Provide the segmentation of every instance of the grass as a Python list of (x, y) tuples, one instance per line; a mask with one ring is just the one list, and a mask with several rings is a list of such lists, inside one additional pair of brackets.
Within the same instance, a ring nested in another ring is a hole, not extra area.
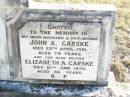
[(111, 71), (112, 70), (114, 72), (116, 80), (122, 82), (125, 80), (126, 67), (125, 69), (124, 65), (120, 64), (122, 63), (117, 62), (113, 62), (112, 65)]
[(126, 57), (128, 58), (124, 58), (122, 61), (123, 63), (126, 67), (130, 67), (130, 58)]

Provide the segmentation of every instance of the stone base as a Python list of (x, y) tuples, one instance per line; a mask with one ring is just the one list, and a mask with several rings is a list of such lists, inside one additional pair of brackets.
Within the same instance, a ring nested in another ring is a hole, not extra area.
[(0, 97), (49, 97), (51, 96), (62, 97), (66, 96), (65, 97), (69, 96), (67, 97), (130, 97), (130, 84), (122, 83), (120, 83), (116, 82), (114, 77), (113, 73), (110, 73), (110, 76), (108, 86), (99, 86), (77, 85), (58, 85), (37, 84), (22, 83), (14, 82), (8, 82), (4, 81), (0, 82)]
[[(71, 97), (77, 97), (75, 96), (80, 97), (111, 97), (108, 95), (110, 95), (108, 91), (109, 91), (108, 87), (106, 86), (91, 86), (77, 85), (79, 86), (75, 85), (64, 85), (66, 86), (62, 85), (46, 85), (36, 84), (38, 85), (30, 84), (32, 85), (25, 83), (17, 83), (5, 82), (1, 82), (0, 85), (2, 91), (7, 91), (5, 92), (1, 92), (0, 97), (4, 97), (3, 95), (5, 95), (5, 97), (12, 97), (12, 96), (9, 95), (13, 95), (13, 97), (32, 97), (32, 96), (35, 97), (36, 94), (37, 97), (56, 96), (61, 97), (63, 96), (68, 97), (66, 96)], [(12, 91), (14, 92), (9, 92)]]
[(68, 97), (66, 96), (71, 97), (77, 97), (75, 96), (80, 97), (110, 97), (109, 94), (110, 96), (109, 90), (107, 86), (92, 86), (76, 85), (51, 85), (35, 84), (20, 83), (8, 82), (1, 82), (0, 84), (1, 90), (0, 97), (33, 97), (31, 96), (36, 97), (34, 96), (39, 97), (54, 96), (61, 97), (63, 96)]

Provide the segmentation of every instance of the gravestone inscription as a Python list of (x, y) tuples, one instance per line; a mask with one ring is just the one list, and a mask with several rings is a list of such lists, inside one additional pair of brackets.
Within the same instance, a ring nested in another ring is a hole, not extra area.
[[(13, 14), (6, 14), (6, 18), (5, 26), (7, 35), (9, 62), (8, 67), (9, 65), (10, 78), (5, 79), (7, 80), (24, 81), (31, 82), (54, 83), (63, 84), (67, 83), (72, 84), (107, 84), (109, 69), (111, 62), (111, 57), (113, 34), (114, 26), (116, 14), (116, 10), (115, 6), (111, 5), (97, 4), (92, 5), (86, 4), (75, 4), (61, 3), (60, 5), (55, 3), (50, 4), (46, 3), (44, 4), (39, 2), (35, 2), (30, 0), (29, 4), (29, 8), (23, 7), (20, 9), (14, 8), (10, 13), (13, 11)], [(14, 14), (14, 17), (9, 16)]]
[(87, 23), (67, 22), (28, 22), (23, 28), (19, 30), (20, 45), (22, 65), (22, 73), (23, 77), (27, 78), (46, 79), (51, 79), (70, 80), (85, 80), (96, 81), (97, 77), (98, 59), (99, 55), (100, 39), (101, 27), (101, 23)]

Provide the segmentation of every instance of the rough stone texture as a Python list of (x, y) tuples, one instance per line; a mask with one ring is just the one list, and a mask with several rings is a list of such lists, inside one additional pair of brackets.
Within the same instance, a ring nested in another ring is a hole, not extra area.
[(104, 86), (81, 86), (71, 85), (67, 86), (69, 85), (63, 86), (64, 85), (59, 85), (59, 88), (57, 87), (58, 85), (49, 85), (39, 84), (41, 85), (35, 84), (30, 84), (32, 85), (25, 83), (14, 83), (8, 82), (4, 82), (0, 84), (0, 87), (2, 87), (2, 89), (6, 89), (14, 91), (18, 93), (23, 93), (22, 95), (24, 95), (24, 93), (28, 93), (26, 94), (29, 95), (33, 94), (31, 95), (51, 96), (69, 96), (69, 97), (73, 96), (77, 97), (75, 96), (80, 97), (109, 97), (108, 88)]
[[(79, 86), (73, 85), (65, 85), (67, 86), (61, 85), (57, 85), (37, 84), (30, 84), (26, 83), (12, 82), (2, 81), (0, 83), (0, 97), (33, 97), (46, 97), (51, 96), (64, 97), (68, 96), (69, 97), (130, 97), (130, 84), (124, 83), (120, 83), (116, 82), (114, 76), (112, 72), (111, 71), (109, 79), (109, 83), (108, 86), (96, 86), (78, 85)], [(56, 87), (59, 86), (59, 88)]]
[[(53, 96), (49, 96), (45, 95), (47, 96), (33, 94), (26, 94), (22, 93), (10, 92), (2, 92), (4, 93), (0, 93), (0, 96), (3, 97), (51, 97)], [(100, 96), (83, 96), (86, 97), (112, 97), (112, 96), (109, 96), (104, 95)], [(81, 97), (79, 96), (68, 96), (71, 97)], [(67, 97), (65, 96), (56, 96), (59, 97)], [(116, 97), (114, 95), (113, 97)], [(54, 95), (53, 97), (55, 97)]]

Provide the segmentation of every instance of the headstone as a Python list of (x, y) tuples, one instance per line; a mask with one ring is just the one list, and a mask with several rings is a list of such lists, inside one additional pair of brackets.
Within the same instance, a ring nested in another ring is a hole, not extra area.
[[(100, 4), (74, 4), (64, 3), (58, 4), (54, 3), (52, 4), (37, 2), (30, 0), (28, 8), (28, 2), (22, 1), (25, 2), (20, 4), (19, 3), (20, 7), (16, 6), (12, 7), (11, 4), (3, 9), (2, 17), (4, 21), (5, 27), (2, 26), (3, 31), (0, 32), (8, 37), (1, 37), (6, 41), (0, 40), (1, 48), (7, 46), (7, 51), (0, 51), (6, 54), (8, 50), (8, 59), (6, 58), (2, 59), (2, 56), (0, 56), (0, 67), (2, 67), (0, 70), (1, 74), (7, 71), (4, 75), (1, 75), (0, 79), (3, 80), (22, 81), (38, 83), (61, 84), (86, 84), (93, 85), (97, 84), (103, 85), (108, 83), (108, 75), (111, 62), (112, 47), (113, 39), (113, 33), (116, 15), (116, 9), (114, 5)], [(8, 63), (6, 65), (8, 68), (3, 69), (4, 67), (3, 63), (1, 63), (5, 61)], [(6, 30), (3, 29), (6, 28)]]

